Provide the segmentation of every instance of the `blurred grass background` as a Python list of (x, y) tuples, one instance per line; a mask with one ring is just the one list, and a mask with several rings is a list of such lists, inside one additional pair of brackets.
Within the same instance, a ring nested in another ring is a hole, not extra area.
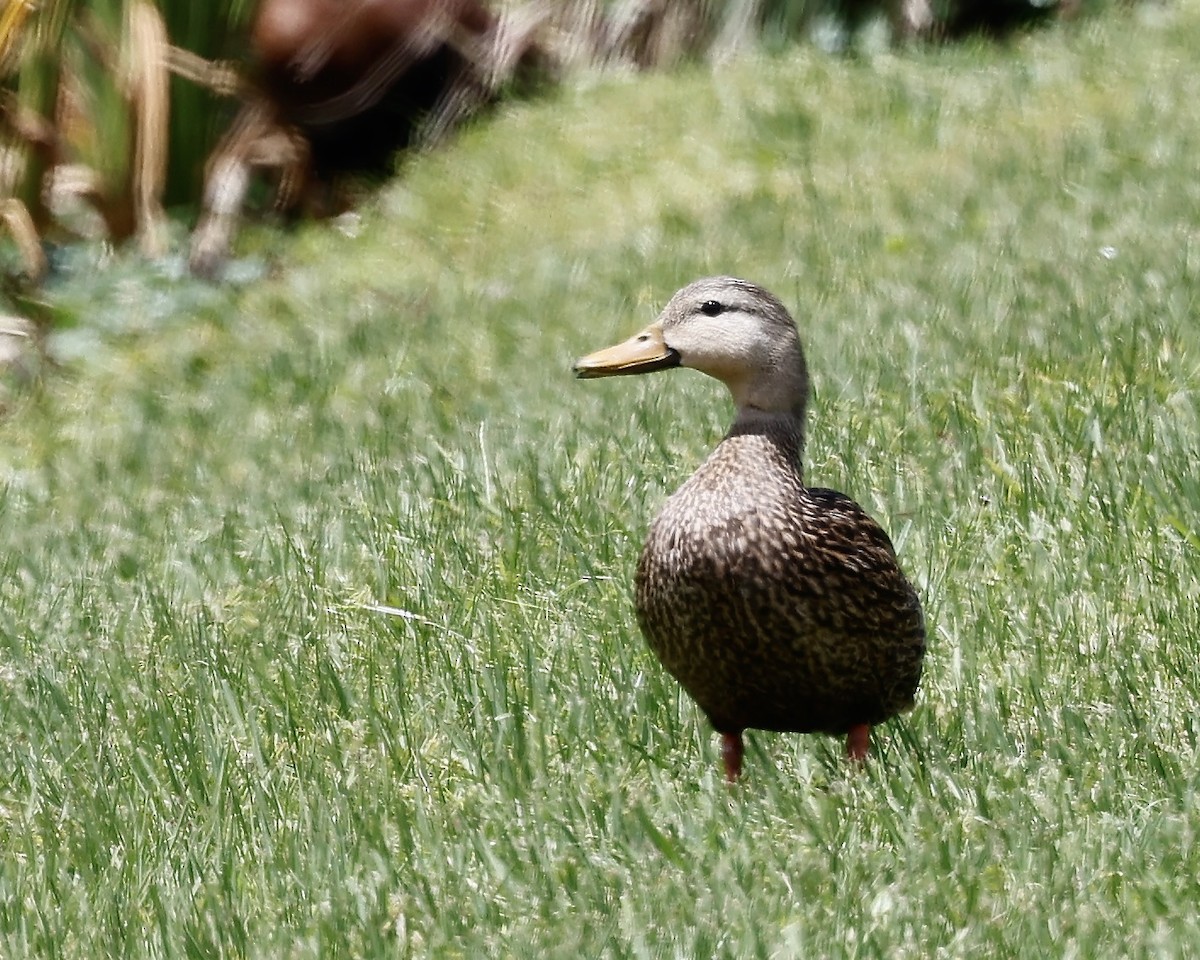
[[(9, 300), (30, 311), (12, 277), (39, 285), (53, 265), (43, 248), (46, 242), (91, 235), (118, 246), (135, 237), (146, 256), (161, 259), (170, 247), (164, 207), (192, 225), (201, 212), (206, 163), (278, 154), (279, 146), (240, 147), (223, 135), (258, 127), (257, 120), (275, 116), (280, 90), (261, 100), (251, 34), (258, 14), (275, 23), (264, 0), (214, 0), (200, 5), (181, 0), (11, 0), (0, 14), (0, 242), (0, 254), (18, 253), (15, 268), (1, 259)], [(517, 78), (499, 50), (472, 53), (479, 76), (512, 80), (510, 95), (538, 74), (543, 87), (588, 68), (668, 69), (681, 61), (707, 59), (720, 63), (751, 47), (776, 51), (807, 37), (828, 50), (875, 52), (907, 42), (1018, 35), (1026, 27), (1105, 10), (1114, 0), (655, 0), (566, 0), (558, 5), (516, 0), (495, 6), (494, 14), (537, 23), (538, 67)], [(297, 39), (292, 82), (299, 83), (346, 39), (331, 25), (332, 49), (318, 36)], [(319, 0), (278, 0), (279, 22), (302, 22), (327, 15)], [(407, 122), (454, 123), (449, 108)], [(207, 249), (198, 259), (206, 272), (225, 254)], [(435, 5), (412, 7), (414, 16), (429, 16)], [(365, 56), (346, 49), (334, 57)], [(370, 16), (355, 6), (347, 16)], [(238, 107), (256, 105), (243, 116)]]
[[(414, 157), (359, 219), (248, 240), (274, 264), (261, 283), (220, 288), (86, 254), (50, 294), (88, 335), (38, 388), (12, 383), (0, 440), (0, 948), (3, 956), (1185, 957), (1197, 942), (1197, 659), (1197, 282), (1200, 6), (1191, 1), (1107, 15), (1012, 41), (835, 60), (805, 48), (667, 75), (602, 77), (499, 112), (440, 153)], [(930, 617), (930, 656), (916, 711), (879, 731), (875, 760), (851, 776), (833, 739), (754, 733), (742, 785), (725, 788), (711, 732), (646, 650), (634, 624), (629, 582), (649, 516), (718, 439), (731, 412), (717, 385), (684, 373), (587, 385), (570, 379), (573, 358), (643, 324), (681, 283), (710, 272), (736, 272), (769, 286), (795, 309), (815, 383), (807, 475), (855, 496), (891, 531)]]

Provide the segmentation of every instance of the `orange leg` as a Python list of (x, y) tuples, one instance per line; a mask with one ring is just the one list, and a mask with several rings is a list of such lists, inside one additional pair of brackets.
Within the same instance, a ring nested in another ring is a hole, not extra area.
[(742, 764), (744, 749), (741, 733), (721, 733), (721, 747), (726, 777), (728, 783), (734, 783), (740, 778), (742, 770)]
[(857, 724), (849, 728), (846, 743), (846, 753), (849, 760), (859, 762), (865, 761), (869, 753), (870, 737), (870, 724)]

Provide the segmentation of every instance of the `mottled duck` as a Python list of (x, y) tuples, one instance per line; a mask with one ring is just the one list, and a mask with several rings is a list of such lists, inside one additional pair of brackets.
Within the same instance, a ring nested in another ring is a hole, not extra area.
[(580, 378), (638, 374), (679, 366), (694, 368), (727, 384), (737, 412), (727, 435), (691, 477), (667, 500), (651, 526), (636, 574), (637, 618), (651, 649), (705, 713), (721, 736), (725, 774), (731, 782), (741, 776), (744, 729), (845, 734), (847, 756), (856, 761), (867, 757), (870, 728), (911, 707), (920, 677), (925, 646), (925, 626), (919, 599), (900, 569), (889, 537), (858, 504), (838, 491), (805, 486), (801, 464), (809, 383), (795, 321), (777, 297), (750, 282), (728, 277), (701, 279), (676, 292), (655, 322), (629, 340), (579, 359), (574, 368)]

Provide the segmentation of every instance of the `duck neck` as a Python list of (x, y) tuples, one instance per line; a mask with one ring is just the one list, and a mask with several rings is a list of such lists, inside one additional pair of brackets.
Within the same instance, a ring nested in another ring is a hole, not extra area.
[(762, 436), (778, 447), (783, 455), (800, 470), (805, 438), (804, 431), (804, 408), (786, 412), (764, 410), (750, 406), (739, 408), (735, 421), (727, 434), (727, 438), (743, 436)]

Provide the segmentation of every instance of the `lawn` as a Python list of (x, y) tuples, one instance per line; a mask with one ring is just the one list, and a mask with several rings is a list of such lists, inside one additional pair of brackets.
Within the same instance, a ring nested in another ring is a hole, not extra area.
[[(440, 153), (412, 158), (357, 221), (246, 237), (246, 253), (267, 261), (266, 277), (220, 289), (95, 256), (52, 292), (69, 328), (39, 389), (11, 386), (0, 442), (0, 949), (4, 958), (191, 957), (1183, 957), (1200, 955), (1200, 532), (1200, 351), (1199, 2), (1186, 0), (1045, 31), (1010, 43), (837, 60), (807, 48), (669, 75), (589, 77), (548, 98), (501, 108)], [(927, 609), (930, 655), (915, 711), (876, 731), (871, 762), (854, 772), (832, 738), (752, 733), (742, 783), (723, 783), (715, 736), (646, 649), (633, 619), (631, 577), (649, 517), (719, 438), (731, 414), (721, 386), (690, 371), (580, 384), (571, 360), (644, 325), (680, 284), (716, 271), (758, 280), (795, 308), (814, 384), (806, 475), (855, 496), (890, 532)]]

